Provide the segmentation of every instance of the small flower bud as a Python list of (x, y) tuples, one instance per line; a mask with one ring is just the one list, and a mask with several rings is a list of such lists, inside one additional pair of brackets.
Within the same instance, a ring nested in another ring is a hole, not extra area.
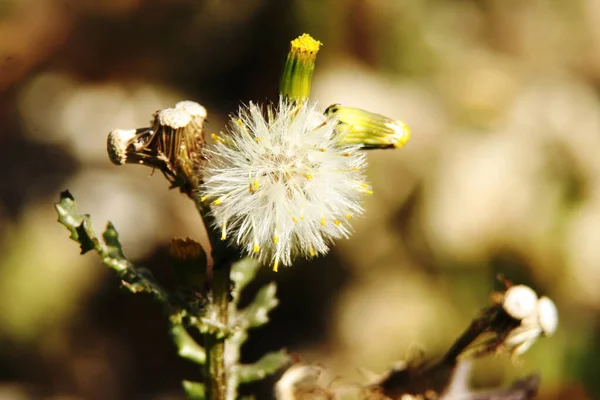
[(510, 287), (505, 293), (503, 303), (502, 305), (505, 311), (512, 317), (519, 320), (523, 319), (531, 315), (535, 312), (538, 305), (538, 298), (536, 293), (530, 287), (523, 285), (516, 285)]
[(340, 143), (348, 145), (359, 145), (367, 149), (401, 148), (410, 138), (410, 131), (407, 125), (403, 122), (398, 120), (394, 120), (385, 116), (356, 108), (347, 107), (337, 104), (328, 107), (324, 113), (329, 117), (338, 119), (338, 129), (340, 136)]
[(538, 306), (538, 315), (539, 323), (545, 336), (549, 336), (553, 335), (557, 328), (558, 324), (558, 312), (554, 303), (552, 300), (545, 296), (543, 296), (539, 299)]
[(169, 248), (169, 254), (174, 262), (175, 270), (183, 286), (200, 290), (203, 286), (206, 279), (206, 269), (207, 259), (205, 251), (199, 243), (190, 238), (176, 238), (171, 241)]
[(280, 94), (284, 97), (297, 101), (307, 99), (310, 93), (312, 75), (314, 71), (316, 57), (322, 43), (314, 39), (309, 34), (304, 34), (291, 42), (291, 47), (286, 60), (280, 86)]

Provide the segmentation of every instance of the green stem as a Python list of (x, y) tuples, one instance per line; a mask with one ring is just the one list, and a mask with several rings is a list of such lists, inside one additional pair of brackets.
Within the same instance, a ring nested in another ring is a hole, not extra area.
[[(215, 227), (214, 218), (210, 213), (208, 207), (203, 204), (197, 196), (190, 196), (195, 203), (204, 223), (211, 245), (210, 257), (207, 264), (207, 274), (211, 293), (209, 318), (221, 326), (228, 327), (228, 312), (230, 292), (230, 272), (234, 254), (227, 246), (226, 242), (222, 240)], [(227, 400), (227, 370), (225, 360), (225, 333), (220, 330), (209, 330), (205, 335), (205, 346), (207, 357), (205, 369), (206, 400)]]
[[(205, 369), (206, 392), (208, 400), (226, 400), (227, 386), (227, 374), (224, 355), (225, 351), (225, 337), (218, 331), (205, 333), (205, 345), (207, 356), (207, 361)], [(222, 325), (227, 326), (228, 313), (230, 265), (229, 262), (219, 266), (213, 270), (212, 291), (212, 298), (214, 317)]]

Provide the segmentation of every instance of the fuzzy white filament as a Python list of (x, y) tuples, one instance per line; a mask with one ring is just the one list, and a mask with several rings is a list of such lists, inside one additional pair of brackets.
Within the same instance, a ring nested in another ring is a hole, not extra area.
[(206, 150), (208, 162), (203, 178), (201, 193), (203, 200), (210, 200), (212, 212), (222, 232), (222, 240), (228, 238), (262, 261), (272, 263), (275, 271), (279, 264), (290, 265), (295, 255), (310, 257), (327, 252), (332, 239), (349, 236), (350, 230), (349, 219), (362, 213), (361, 198), (364, 193), (371, 193), (369, 185), (364, 182), (365, 157), (356, 146), (340, 145), (336, 130), (337, 119), (326, 117), (316, 110), (316, 106), (307, 102), (296, 103), (281, 99), (276, 107), (268, 106), (265, 111), (253, 103), (240, 109), (238, 115), (232, 117), (228, 132), (222, 136), (212, 135), (216, 143)]

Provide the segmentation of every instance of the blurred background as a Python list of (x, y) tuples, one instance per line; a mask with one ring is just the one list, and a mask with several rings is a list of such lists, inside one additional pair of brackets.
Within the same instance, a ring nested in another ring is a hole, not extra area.
[[(325, 106), (338, 102), (405, 120), (412, 129), (412, 138), (403, 150), (369, 152), (369, 178), (376, 194), (366, 199), (366, 217), (356, 220), (353, 238), (339, 242), (328, 256), (274, 273), (265, 267), (253, 288), (276, 279), (281, 303), (269, 325), (256, 331), (244, 348), (244, 359), (251, 362), (267, 351), (285, 347), (307, 361), (319, 363), (347, 382), (365, 382), (369, 371), (380, 373), (397, 361), (425, 352), (429, 357), (441, 354), (488, 302), (490, 292), (501, 287), (495, 277), (499, 273), (516, 282), (528, 284), (555, 300), (561, 316), (556, 336), (538, 341), (516, 367), (504, 356), (478, 363), (474, 386), (496, 386), (537, 370), (542, 376), (540, 399), (600, 399), (600, 30), (600, 2), (595, 0), (93, 0), (0, 0), (0, 362), (0, 400), (45, 399), (181, 399), (180, 378), (198, 379), (196, 368), (175, 356), (160, 308), (149, 298), (119, 291), (117, 278), (91, 253), (82, 257), (52, 208), (61, 190), (69, 189), (100, 230), (109, 219), (116, 225), (129, 258), (167, 280), (170, 275), (166, 246), (172, 236), (200, 237), (203, 228), (192, 204), (161, 177), (140, 166), (114, 167), (106, 157), (105, 140), (110, 129), (146, 127), (152, 113), (184, 99), (198, 101), (209, 110), (208, 132), (218, 132), (241, 101), (276, 99), (279, 76), (290, 40), (307, 31), (324, 43), (318, 58), (311, 96)], [(270, 382), (244, 389), (268, 400)]]

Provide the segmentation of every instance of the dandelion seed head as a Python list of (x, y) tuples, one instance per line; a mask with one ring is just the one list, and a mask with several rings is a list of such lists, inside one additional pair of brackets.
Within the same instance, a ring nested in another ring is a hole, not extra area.
[(253, 103), (243, 107), (232, 117), (227, 134), (214, 135), (215, 143), (206, 150), (207, 166), (203, 174), (204, 182), (200, 190), (200, 196), (210, 202), (213, 215), (222, 233), (222, 240), (228, 239), (263, 262), (271, 262), (275, 270), (279, 264), (289, 265), (296, 256), (310, 257), (327, 253), (332, 240), (342, 237), (348, 237), (351, 231), (348, 219), (362, 213), (361, 198), (366, 193), (371, 193), (369, 185), (365, 183), (363, 173), (366, 166), (366, 159), (357, 146), (340, 145), (336, 130), (337, 120), (317, 111), (316, 105), (308, 102), (296, 103), (281, 99), (277, 106), (270, 105), (265, 109)]

